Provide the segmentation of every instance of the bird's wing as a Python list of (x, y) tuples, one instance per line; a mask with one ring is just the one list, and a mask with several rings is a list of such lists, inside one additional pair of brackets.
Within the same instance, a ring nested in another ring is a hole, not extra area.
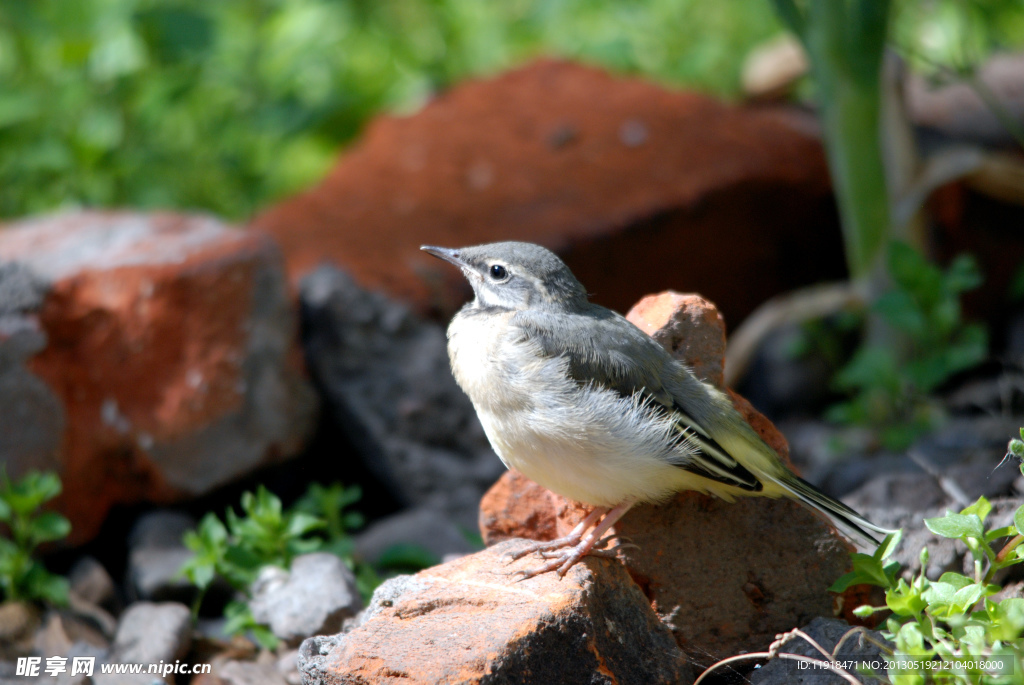
[(702, 477), (749, 491), (761, 491), (764, 485), (712, 437), (708, 429), (693, 418), (694, 410), (686, 406), (686, 401), (669, 390), (663, 380), (670, 374), (686, 374), (691, 377), (682, 380), (693, 387), (694, 395), (690, 402), (701, 402), (706, 406), (716, 401), (711, 392), (676, 361), (655, 341), (615, 312), (593, 305), (582, 313), (549, 312), (533, 310), (518, 312), (512, 321), (527, 339), (537, 344), (542, 355), (567, 359), (569, 375), (580, 384), (590, 384), (612, 390), (624, 397), (638, 400), (637, 405), (659, 417), (670, 416), (680, 444), (685, 443), (692, 453), (691, 457), (675, 465)]

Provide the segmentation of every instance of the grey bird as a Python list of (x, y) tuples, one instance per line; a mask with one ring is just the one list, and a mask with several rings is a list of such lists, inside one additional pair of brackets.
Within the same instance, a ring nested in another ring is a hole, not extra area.
[(588, 301), (586, 291), (558, 256), (541, 246), (520, 242), (504, 242), (454, 249), (423, 245), (421, 249), (460, 268), (476, 295), (453, 319), (448, 330), (448, 348), (453, 375), (472, 401), (490, 443), (504, 464), (554, 492), (593, 507), (593, 511), (566, 537), (521, 548), (514, 559), (538, 551), (548, 562), (521, 574), (525, 578), (555, 569), (561, 576), (596, 547), (610, 527), (635, 503), (661, 503), (677, 491), (694, 490), (732, 501), (738, 496), (789, 497), (828, 517), (844, 533), (877, 545), (876, 533), (890, 534), (792, 473), (735, 409), (726, 394), (700, 380), (645, 333), (617, 313)]

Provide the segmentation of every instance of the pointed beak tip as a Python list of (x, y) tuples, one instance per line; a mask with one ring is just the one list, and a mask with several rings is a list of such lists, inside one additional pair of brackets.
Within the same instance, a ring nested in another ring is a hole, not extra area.
[(459, 251), (455, 249), (426, 245), (422, 245), (420, 249), (434, 256), (459, 266), (463, 265), (459, 257)]

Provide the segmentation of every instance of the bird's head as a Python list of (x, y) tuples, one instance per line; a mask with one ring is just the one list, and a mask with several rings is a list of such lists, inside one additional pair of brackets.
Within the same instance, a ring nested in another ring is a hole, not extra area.
[(586, 291), (569, 269), (554, 253), (538, 245), (520, 242), (500, 242), (456, 249), (428, 246), (420, 247), (423, 251), (445, 260), (459, 267), (473, 288), (477, 306), (507, 309), (524, 309), (532, 307), (570, 307), (587, 302)]

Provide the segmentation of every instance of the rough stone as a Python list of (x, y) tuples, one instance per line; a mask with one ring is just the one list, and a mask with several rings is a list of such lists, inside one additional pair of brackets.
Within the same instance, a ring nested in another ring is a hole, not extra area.
[(6, 261), (0, 240), (0, 457), (7, 465), (8, 473), (16, 474), (26, 470), (20, 464), (28, 464), (40, 471), (58, 468), (61, 439), (66, 423), (66, 416), (60, 399), (45, 382), (26, 367), (26, 361), (46, 347), (46, 337), (36, 313), (45, 299), (47, 287), (45, 281), (25, 265)]
[[(777, 634), (820, 615), (831, 615), (836, 606), (835, 597), (826, 588), (849, 569), (849, 547), (828, 523), (797, 503), (788, 500), (742, 499), (734, 503), (687, 491), (662, 505), (640, 505), (628, 512), (613, 530), (640, 547), (619, 552), (630, 574), (651, 602), (658, 616), (671, 628), (680, 647), (697, 665), (706, 666), (720, 658), (756, 649)], [(523, 500), (553, 503), (550, 509), (531, 512), (552, 534), (541, 536), (521, 521), (518, 530), (508, 523), (499, 531), (481, 530), (486, 544), (509, 537), (549, 539), (567, 534), (586, 514), (587, 508), (553, 494), (519, 474), (514, 496)], [(512, 507), (495, 495), (512, 491), (509, 474), (486, 494), (480, 508), (493, 520)], [(692, 591), (710, 578), (716, 579), (713, 597)]]
[[(902, 540), (890, 559), (901, 564), (905, 578), (917, 574), (921, 567), (919, 555), (922, 548), (927, 547), (929, 551), (928, 565), (925, 571), (928, 578), (936, 580), (945, 572), (950, 571), (973, 576), (974, 572), (972, 558), (965, 545), (959, 541), (940, 537), (928, 530), (923, 519), (943, 516), (948, 511), (958, 512), (964, 507), (951, 503), (923, 508), (911, 505), (874, 505), (859, 491), (843, 500), (852, 505), (860, 507), (860, 512), (877, 524), (889, 528), (902, 528), (904, 532)], [(990, 499), (993, 509), (984, 523), (989, 530), (1005, 526), (1012, 525), (1014, 512), (1021, 504), (1020, 497)]]
[(355, 553), (357, 557), (371, 563), (376, 563), (386, 551), (398, 545), (413, 545), (426, 551), (439, 561), (450, 555), (459, 555), (471, 553), (475, 550), (461, 530), (444, 514), (433, 509), (425, 508), (417, 508), (404, 511), (373, 523), (355, 537)]
[[(810, 669), (796, 661), (776, 658), (751, 674), (749, 680), (752, 685), (846, 685), (849, 681), (834, 673), (820, 668)], [(837, 655), (838, 660), (846, 662), (859, 661), (869, 663), (882, 663), (885, 658), (878, 644), (890, 644), (878, 631), (865, 631), (874, 643), (855, 633), (845, 640)], [(855, 629), (840, 619), (818, 617), (801, 629), (806, 634), (828, 652), (832, 652), (847, 633)], [(779, 650), (779, 654), (791, 654), (819, 659), (823, 658), (821, 653), (800, 636), (789, 641)], [(861, 683), (878, 683), (878, 679), (860, 675), (852, 668), (847, 671)], [(886, 676), (883, 668), (881, 675)]]
[(411, 313), (407, 307), (379, 293), (365, 291), (345, 273), (333, 267), (322, 267), (303, 280), (301, 288), (304, 340), (310, 370), (340, 425), (371, 472), (390, 487), (404, 504), (441, 510), (459, 525), (474, 526), (480, 495), (504, 469), (490, 448), (471, 404), (451, 375), (444, 329)]
[(634, 305), (626, 315), (627, 319), (652, 337), (674, 355), (678, 356), (681, 350), (685, 350), (685, 357), (691, 369), (698, 378), (719, 387), (724, 385), (724, 371), (723, 362), (726, 346), (725, 324), (722, 316), (712, 303), (698, 295), (669, 291), (658, 294), (646, 296)]
[[(704, 666), (732, 654), (759, 649), (776, 635), (820, 615), (831, 615), (837, 602), (827, 588), (849, 568), (849, 546), (825, 520), (794, 501), (751, 498), (732, 503), (693, 492), (681, 492), (663, 506), (636, 505), (613, 529), (640, 547), (619, 552), (630, 574), (644, 592), (659, 617), (673, 632), (678, 644), (694, 663)], [(520, 475), (508, 473), (482, 499), (480, 519), (485, 543), (513, 536), (547, 539), (567, 534), (586, 514), (587, 508), (548, 491)], [(714, 305), (695, 298), (691, 300), (702, 314), (695, 317), (676, 294), (661, 294), (673, 315), (656, 318), (662, 328), (642, 327), (681, 360), (708, 370), (709, 377), (720, 377), (722, 357), (716, 367), (709, 357), (689, 358), (690, 350), (684, 343), (673, 348), (672, 341), (717, 340), (719, 336), (686, 333), (686, 327), (712, 324), (713, 330), (720, 330), (719, 319), (711, 314)], [(782, 434), (739, 395), (729, 392), (735, 407), (770, 446), (788, 463), (788, 447)], [(724, 347), (694, 345), (694, 355), (722, 354)], [(693, 592), (693, 588), (705, 586), (708, 578), (715, 578), (713, 596)], [(519, 514), (527, 508), (531, 513), (529, 519)]]
[[(279, 252), (269, 237), (257, 231), (237, 231), (211, 218), (163, 213), (147, 214), (87, 211), (56, 215), (9, 224), (0, 233), (0, 290), (12, 291), (20, 312), (0, 320), (0, 451), (13, 477), (32, 469), (58, 468), (65, 487), (57, 506), (72, 520), (71, 543), (83, 542), (95, 534), (109, 507), (116, 503), (169, 500), (204, 493), (260, 466), (295, 453), (313, 428), (317, 399), (304, 377)], [(34, 290), (26, 286), (25, 268), (30, 271)]]
[(339, 557), (329, 553), (314, 553), (295, 557), (289, 570), (272, 567), (264, 567), (253, 587), (249, 606), (256, 621), (268, 625), (276, 636), (287, 644), (296, 646), (306, 637), (340, 631), (343, 620), (356, 615), (362, 606), (353, 573)]
[(307, 640), (300, 649), (299, 664), (305, 683), (523, 683), (682, 683), (692, 683), (692, 673), (665, 627), (659, 623), (647, 602), (618, 562), (590, 557), (570, 570), (564, 579), (550, 573), (517, 583), (508, 572), (529, 567), (535, 559), (506, 564), (501, 555), (522, 543), (508, 542), (453, 562), (385, 582), (375, 594), (363, 623), (347, 634)]
[(50, 655), (62, 655), (70, 649), (73, 643), (65, 628), (63, 619), (59, 612), (49, 611), (43, 625), (36, 633), (34, 637), (34, 651), (39, 654)]
[(68, 575), (70, 591), (82, 601), (109, 609), (114, 609), (117, 602), (117, 591), (113, 580), (107, 570), (98, 560), (91, 556), (86, 556), (79, 559), (74, 565)]
[(39, 608), (29, 602), (13, 601), (0, 602), (0, 660), (12, 660), (31, 653), (35, 633), (42, 623), (42, 616)]
[(559, 537), (558, 519), (562, 514), (562, 509), (573, 505), (563, 498), (540, 486), (516, 471), (508, 471), (486, 492), (480, 503), (479, 524), (485, 546), (490, 546), (508, 539), (521, 538), (536, 540), (550, 540)]
[(177, 601), (190, 604), (195, 595), (195, 587), (178, 571), (195, 554), (183, 545), (184, 534), (196, 526), (195, 519), (185, 513), (171, 510), (157, 510), (144, 515), (135, 523), (128, 537), (129, 553), (127, 574), (129, 590), (133, 598), (154, 601)]
[[(788, 108), (735, 108), (697, 94), (669, 90), (636, 78), (613, 77), (600, 69), (546, 59), (490, 79), (465, 82), (432, 100), (414, 116), (376, 118), (320, 185), (255, 217), (252, 225), (270, 231), (280, 242), (294, 283), (327, 259), (346, 268), (361, 285), (411, 303), (421, 312), (431, 307), (448, 314), (464, 302), (469, 288), (458, 273), (417, 250), (424, 243), (455, 247), (508, 239), (541, 243), (559, 253), (600, 304), (623, 312), (643, 294), (676, 287), (700, 292), (717, 303), (729, 321), (736, 323), (767, 297), (807, 284), (845, 276), (842, 245), (822, 148), (814, 129)], [(757, 288), (746, 286), (756, 273)]]
[(109, 660), (112, 663), (146, 663), (171, 662), (184, 656), (189, 649), (191, 633), (191, 616), (188, 608), (180, 603), (161, 603), (138, 602), (129, 606), (121, 617)]
[[(289, 685), (284, 675), (277, 670), (275, 665), (234, 660), (229, 660), (217, 665), (212, 674), (217, 685)], [(209, 676), (204, 676), (204, 682), (210, 684)]]

